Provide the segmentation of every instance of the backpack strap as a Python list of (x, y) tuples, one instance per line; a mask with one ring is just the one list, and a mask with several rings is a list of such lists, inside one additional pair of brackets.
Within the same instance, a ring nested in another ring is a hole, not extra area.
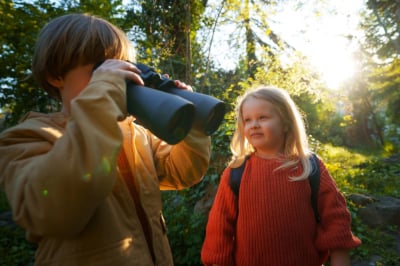
[(245, 159), (243, 162), (239, 167), (235, 168), (231, 168), (230, 177), (230, 183), (229, 183), (232, 190), (235, 195), (238, 196), (239, 194), (240, 185), (242, 176), (248, 157), (247, 155)]
[(317, 156), (313, 153), (310, 158), (312, 169), (311, 173), (309, 177), (309, 181), (311, 189), (311, 201), (312, 207), (314, 211), (315, 218), (318, 224), (320, 221), (320, 217), (318, 211), (318, 194), (320, 182), (320, 171), (319, 164)]

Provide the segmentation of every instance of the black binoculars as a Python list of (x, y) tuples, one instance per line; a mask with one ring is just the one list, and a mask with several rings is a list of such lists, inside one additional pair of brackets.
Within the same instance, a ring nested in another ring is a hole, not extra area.
[(156, 136), (170, 144), (175, 144), (182, 140), (188, 133), (191, 128), (201, 131), (206, 135), (210, 135), (217, 130), (223, 119), (225, 114), (225, 103), (211, 96), (176, 88), (174, 81), (156, 72), (153, 68), (146, 65), (137, 63), (135, 66), (142, 71), (140, 74), (145, 86), (141, 86), (129, 80), (127, 82), (127, 112), (136, 117), (136, 122), (149, 130)]

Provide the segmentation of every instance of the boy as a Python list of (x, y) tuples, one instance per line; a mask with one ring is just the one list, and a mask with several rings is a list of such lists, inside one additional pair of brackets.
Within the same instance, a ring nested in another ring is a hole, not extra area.
[[(50, 21), (42, 30), (38, 38), (33, 59), (32, 73), (38, 84), (54, 97), (62, 101), (62, 112), (50, 114), (30, 113), (25, 116), (20, 124), (3, 132), (0, 136), (0, 184), (5, 190), (13, 212), (13, 219), (27, 231), (27, 240), (39, 243), (35, 258), (35, 265), (173, 265), (162, 212), (160, 189), (181, 189), (199, 182), (207, 170), (210, 152), (210, 138), (193, 129), (184, 140), (173, 146), (159, 139), (144, 128), (134, 123), (134, 118), (126, 115), (126, 80), (129, 79), (143, 86), (138, 69), (127, 61), (134, 61), (133, 51), (125, 33), (105, 20), (90, 15), (78, 14), (68, 14)], [(185, 84), (175, 81), (178, 88), (191, 89)], [(104, 61), (94, 72), (94, 64)]]

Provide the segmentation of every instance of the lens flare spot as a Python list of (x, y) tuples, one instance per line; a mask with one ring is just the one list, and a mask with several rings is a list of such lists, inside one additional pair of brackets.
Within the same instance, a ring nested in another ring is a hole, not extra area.
[(101, 164), (102, 170), (106, 172), (108, 175), (111, 171), (111, 164), (108, 158), (103, 157), (102, 160)]
[(131, 238), (125, 238), (122, 243), (121, 248), (122, 250), (126, 250), (132, 246), (133, 239)]
[(92, 175), (89, 173), (87, 173), (82, 177), (83, 181), (88, 182), (92, 179)]
[(47, 196), (48, 194), (48, 190), (46, 189), (45, 188), (42, 192), (43, 196)]

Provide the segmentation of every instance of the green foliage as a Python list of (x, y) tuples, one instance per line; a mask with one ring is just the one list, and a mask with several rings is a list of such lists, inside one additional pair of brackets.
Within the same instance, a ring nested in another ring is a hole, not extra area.
[(352, 178), (352, 184), (356, 186), (363, 187), (367, 192), (372, 193), (372, 192), (377, 195), (384, 195), (396, 197), (400, 197), (400, 164), (397, 162), (387, 162), (377, 158), (374, 158), (364, 163), (361, 167), (363, 167), (360, 172), (357, 176)]
[[(53, 9), (53, 5), (48, 1), (41, 1), (36, 5), (21, 1), (1, 1), (0, 6), (1, 24), (2, 30), (0, 34), (0, 40), (2, 44), (0, 48), (0, 80), (1, 84), (0, 91), (0, 106), (9, 114), (6, 118), (6, 125), (11, 125), (16, 123), (23, 114), (29, 111), (49, 111), (58, 107), (49, 99), (44, 91), (36, 89), (33, 84), (33, 80), (28, 78), (30, 74), (29, 68), (33, 49), (33, 44), (39, 29), (43, 26), (45, 21), (52, 15), (59, 14), (59, 9)], [(41, 10), (52, 10), (46, 13)]]
[(10, 209), (10, 206), (7, 199), (5, 192), (4, 193), (3, 189), (0, 189), (0, 212), (6, 211)]
[[(199, 251), (201, 248), (204, 237), (204, 231), (199, 233), (199, 228), (205, 228), (206, 218), (198, 214), (193, 214), (191, 209), (187, 209), (182, 205), (174, 209), (174, 215), (167, 211), (165, 215), (170, 217), (167, 222), (169, 230), (168, 232), (170, 244), (173, 248), (172, 249), (175, 265), (200, 265)], [(185, 253), (180, 251), (185, 250)]]
[(128, 18), (134, 23), (135, 27), (131, 33), (132, 33), (138, 48), (138, 61), (158, 67), (175, 79), (179, 79), (192, 84), (192, 76), (191, 69), (199, 69), (202, 64), (202, 57), (201, 45), (198, 45), (196, 37), (205, 8), (204, 2), (192, 0), (190, 1), (141, 1), (140, 6), (133, 7), (128, 13)]
[(399, 88), (400, 84), (400, 59), (395, 59), (386, 64), (377, 64), (373, 70), (372, 68), (369, 78), (369, 80), (374, 91), (374, 97), (377, 102), (381, 103), (382, 108), (384, 105), (385, 115), (389, 123), (400, 124), (400, 92)]
[(49, 97), (45, 91), (38, 89), (30, 74), (31, 59), (37, 35), (42, 27), (51, 19), (68, 13), (82, 13), (86, 12), (100, 16), (114, 23), (124, 29), (131, 29), (133, 22), (128, 19), (122, 5), (122, 0), (81, 1), (71, 0), (63, 1), (38, 0), (34, 1), (0, 1), (0, 14), (2, 18), (0, 25), (3, 29), (0, 33), (0, 41), (2, 45), (0, 47), (0, 106), (3, 112), (7, 113), (5, 124), (9, 126), (16, 124), (19, 119), (28, 111), (49, 112), (53, 112), (60, 109), (60, 104)]
[(365, 17), (361, 25), (363, 29), (367, 41), (366, 44), (370, 52), (379, 56), (383, 59), (390, 58), (394, 58), (400, 54), (400, 43), (398, 37), (398, 33), (400, 30), (400, 19), (398, 15), (400, 4), (398, 1), (384, 0), (369, 0), (366, 2), (367, 6), (364, 16)]
[(207, 219), (202, 213), (195, 213), (193, 210), (197, 201), (204, 196), (206, 180), (202, 180), (204, 181), (193, 188), (180, 191), (166, 191), (162, 193), (163, 199), (164, 210), (163, 210), (168, 228), (168, 235), (173, 255), (175, 265), (200, 265), (200, 252), (205, 233), (204, 231)]
[(346, 149), (338, 147), (334, 147), (330, 145), (326, 145), (324, 149), (320, 152), (321, 157), (325, 159), (325, 163), (330, 173), (335, 179), (339, 186), (344, 192), (353, 193), (360, 193), (391, 196), (396, 197), (400, 197), (400, 179), (398, 178), (400, 175), (400, 164), (394, 160), (388, 159), (383, 160), (381, 156), (375, 155), (362, 154), (361, 152), (352, 152)]
[[(371, 147), (390, 147), (391, 144), (398, 145), (400, 141), (398, 135), (400, 103), (399, 96), (399, 63), (398, 56), (400, 53), (400, 45), (398, 34), (400, 27), (400, 18), (396, 15), (400, 7), (399, 3), (395, 1), (381, 0), (368, 0), (364, 11), (362, 21), (360, 25), (363, 31), (365, 41), (361, 43), (361, 50), (357, 55), (358, 62), (360, 67), (359, 71), (353, 80), (346, 85), (346, 89), (351, 103), (351, 112), (354, 119), (355, 123), (347, 128), (349, 134), (352, 138), (349, 143), (354, 144), (368, 145)], [(387, 128), (396, 128), (387, 132)]]
[(25, 234), (24, 230), (19, 227), (15, 226), (0, 226), (0, 266), (12, 266), (16, 265), (27, 266), (33, 266), (34, 258), (34, 254), (36, 249), (36, 245), (30, 243), (25, 240)]
[[(200, 183), (190, 188), (180, 191), (166, 191), (162, 192), (163, 204), (163, 211), (168, 228), (168, 235), (174, 259), (174, 265), (201, 265), (200, 256), (200, 252), (205, 234), (205, 228), (208, 216), (207, 214), (210, 207), (215, 190), (219, 182), (220, 174), (226, 166), (230, 158), (229, 145), (232, 134), (234, 129), (233, 120), (228, 118), (213, 135), (212, 142), (212, 151), (209, 170), (206, 175)], [(201, 207), (202, 209), (195, 211), (195, 207), (198, 202), (206, 197), (209, 201)], [(225, 116), (229, 117), (233, 113), (229, 113)]]
[(387, 226), (384, 228), (371, 228), (362, 223), (357, 217), (356, 213), (357, 213), (360, 207), (355, 205), (352, 201), (347, 201), (348, 206), (352, 216), (352, 232), (362, 241), (362, 245), (356, 249), (353, 249), (350, 254), (352, 259), (358, 261), (369, 260), (373, 257), (378, 258), (374, 265), (391, 266), (399, 265), (400, 261), (400, 257), (398, 255), (396, 243), (393, 236), (398, 232), (396, 226)]
[[(234, 109), (237, 97), (250, 87), (261, 84), (278, 86), (287, 89), (306, 117), (312, 147), (324, 160), (328, 169), (344, 193), (361, 193), (399, 196), (399, 166), (380, 160), (382, 154), (373, 155), (321, 143), (331, 143), (335, 145), (353, 145), (355, 140), (362, 140), (361, 145), (373, 145), (380, 142), (383, 146), (385, 156), (397, 153), (400, 146), (399, 127), (399, 62), (395, 60), (381, 66), (370, 64), (370, 57), (366, 61), (362, 75), (345, 89), (350, 92), (345, 99), (324, 89), (316, 72), (301, 55), (284, 53), (286, 45), (274, 32), (268, 24), (269, 17), (262, 5), (276, 3), (272, 1), (229, 1), (224, 3), (221, 20), (224, 24), (234, 19), (238, 26), (232, 39), (234, 53), (247, 46), (246, 54), (239, 55), (242, 59), (235, 70), (215, 69), (212, 62), (205, 60), (197, 34), (201, 25), (210, 28), (217, 19), (203, 16), (206, 1), (131, 1), (126, 7), (123, 0), (79, 1), (75, 0), (57, 1), (44, 0), (30, 1), (0, 1), (1, 26), (0, 39), (2, 45), (0, 49), (0, 107), (9, 113), (8, 125), (15, 124), (22, 114), (30, 110), (46, 112), (57, 110), (60, 106), (47, 98), (46, 93), (37, 89), (31, 79), (25, 79), (30, 73), (29, 67), (35, 39), (40, 28), (52, 18), (70, 12), (89, 12), (106, 18), (126, 31), (138, 47), (138, 60), (160, 68), (163, 72), (192, 84), (198, 92), (209, 94), (226, 101), (227, 109), (224, 122), (212, 137), (212, 155), (210, 168), (203, 182), (192, 188), (176, 192), (163, 192), (164, 212), (169, 229), (168, 233), (176, 265), (199, 265), (199, 254), (203, 238), (207, 215), (200, 212), (194, 212), (194, 207), (199, 200), (205, 197), (210, 186), (216, 188), (219, 181), (219, 175), (230, 158), (229, 143), (234, 131), (235, 118)], [(393, 244), (385, 231), (373, 230), (362, 224), (357, 216), (358, 206), (348, 202), (353, 218), (353, 231), (364, 241), (364, 245), (352, 252), (356, 258), (367, 259), (378, 253), (384, 258), (383, 265), (399, 265)], [(33, 247), (25, 242), (22, 231), (9, 227), (1, 228), (0, 257), (13, 266), (15, 261), (22, 265), (31, 263)], [(366, 15), (365, 25), (369, 48), (380, 53), (383, 59), (393, 57), (396, 53), (394, 42), (381, 37), (382, 30), (375, 15), (373, 19)], [(380, 16), (386, 18), (384, 25), (397, 36), (398, 23), (392, 15), (396, 12), (385, 12), (386, 5), (390, 11), (397, 5), (394, 1), (367, 1), (378, 5), (374, 7)], [(0, 190), (0, 211), (10, 209), (4, 195)], [(334, 104), (340, 100), (345, 103), (346, 114), (339, 113)], [(282, 55), (291, 57), (286, 65), (279, 59)], [(244, 4), (252, 10), (253, 17), (249, 16), (249, 9), (236, 8)], [(261, 48), (256, 51), (258, 60), (254, 61), (254, 47)], [(267, 36), (256, 36), (263, 32)], [(387, 228), (389, 232), (397, 229)], [(256, 30), (261, 25), (262, 31)]]
[[(323, 159), (328, 170), (335, 180), (341, 191), (346, 195), (353, 193), (359, 193), (369, 195), (382, 195), (396, 197), (400, 197), (399, 189), (400, 187), (400, 163), (386, 159), (383, 160), (378, 151), (353, 151), (340, 147), (336, 147), (329, 145), (324, 145), (318, 152)], [(348, 199), (347, 203), (352, 216), (352, 230), (354, 234), (362, 240), (363, 244), (359, 247), (351, 251), (352, 259), (360, 261), (369, 259), (374, 256), (380, 257), (376, 265), (399, 265), (400, 261), (397, 251), (397, 247), (393, 235), (397, 233), (397, 228), (389, 225), (383, 228), (371, 228), (364, 224), (357, 216), (358, 210), (363, 206), (358, 206), (353, 202)]]

